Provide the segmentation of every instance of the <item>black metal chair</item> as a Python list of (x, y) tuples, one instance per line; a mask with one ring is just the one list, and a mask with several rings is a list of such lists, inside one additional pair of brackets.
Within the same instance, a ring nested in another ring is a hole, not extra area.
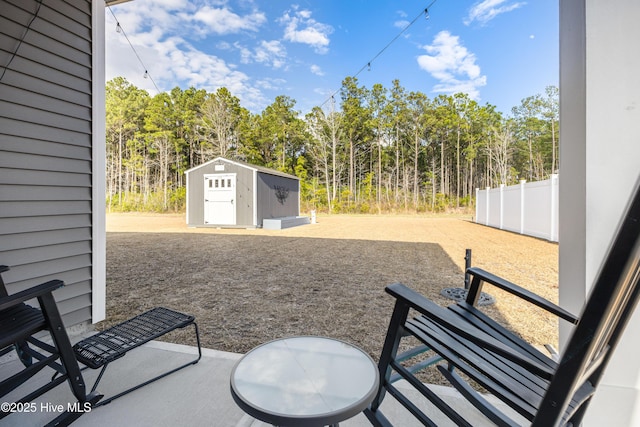
[[(0, 398), (7, 402), (6, 396), (24, 383), (34, 383), (35, 390), (18, 399), (12, 399), (0, 413), (0, 420), (11, 413), (11, 407), (30, 402), (67, 380), (77, 401), (70, 404), (66, 411), (58, 416), (49, 424), (59, 426), (68, 425), (82, 415), (87, 409), (87, 405), (94, 405), (102, 396), (97, 393), (87, 394), (85, 384), (55, 301), (52, 292), (65, 284), (59, 280), (53, 280), (23, 291), (8, 296), (1, 274), (9, 270), (8, 266), (0, 266), (0, 348), (5, 354), (15, 348), (24, 366), (23, 370), (0, 381)], [(44, 384), (33, 376), (47, 367), (52, 369), (53, 377)], [(42, 331), (49, 331), (52, 343), (43, 342)], [(24, 303), (37, 298), (40, 310)]]
[[(425, 425), (435, 425), (415, 401), (415, 394), (403, 392), (390, 381), (393, 371), (405, 379), (429, 401), (458, 426), (473, 426), (474, 420), (466, 420), (419, 380), (398, 358), (399, 343), (407, 336), (415, 337), (446, 362), (436, 366), (446, 379), (473, 405), (498, 426), (520, 425), (488, 402), (485, 397), (467, 382), (469, 378), (526, 419), (530, 425), (541, 427), (560, 426), (579, 426), (606, 366), (638, 302), (640, 274), (640, 188), (638, 184), (620, 224), (580, 317), (576, 317), (554, 304), (514, 284), (478, 268), (471, 268), (467, 271), (473, 277), (466, 301), (456, 303), (445, 309), (401, 284), (390, 285), (386, 289), (396, 300), (379, 364), (381, 385), (375, 400), (365, 413), (374, 426), (388, 426), (392, 425), (379, 408), (387, 391)], [(561, 357), (557, 360), (541, 352), (478, 310), (476, 304), (484, 283), (494, 285), (575, 325), (571, 336)], [(415, 317), (409, 318), (410, 310), (415, 310)]]

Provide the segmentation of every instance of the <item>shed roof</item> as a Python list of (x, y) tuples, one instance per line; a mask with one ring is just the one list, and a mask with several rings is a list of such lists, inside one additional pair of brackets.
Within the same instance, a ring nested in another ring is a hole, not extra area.
[(211, 160), (187, 170), (185, 173), (189, 173), (203, 167), (213, 163), (220, 162), (224, 162), (233, 164), (263, 173), (283, 177), (299, 180), (299, 177), (276, 170), (264, 167), (251, 164), (237, 160), (230, 160), (222, 157), (218, 157), (212, 160)]

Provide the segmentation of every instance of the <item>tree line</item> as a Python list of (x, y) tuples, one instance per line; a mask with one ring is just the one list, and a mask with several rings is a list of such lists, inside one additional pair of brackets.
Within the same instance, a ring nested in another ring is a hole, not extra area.
[(224, 86), (213, 93), (191, 87), (185, 90), (178, 88), (153, 96), (119, 76), (106, 84), (107, 199), (109, 210), (182, 210), (185, 203), (185, 171), (219, 156), (279, 170), (300, 177), (302, 209), (337, 213), (434, 212), (472, 207), (475, 189), (515, 183), (522, 179), (530, 181), (545, 179), (558, 170), (558, 88), (547, 86), (545, 93), (527, 97), (506, 116), (490, 104), (481, 105), (464, 93), (437, 96), (431, 99), (421, 92), (408, 91), (395, 79), (389, 88), (379, 84), (364, 88), (355, 77), (344, 78), (340, 90), (323, 105), (315, 107), (303, 117), (295, 108), (296, 100), (280, 95), (260, 113), (252, 113)]

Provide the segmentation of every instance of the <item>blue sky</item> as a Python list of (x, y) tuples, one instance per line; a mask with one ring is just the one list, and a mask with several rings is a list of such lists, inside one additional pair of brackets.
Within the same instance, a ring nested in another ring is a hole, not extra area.
[[(339, 0), (264, 1), (242, 0), (137, 0), (112, 7), (106, 11), (106, 79), (121, 76), (155, 96), (158, 90), (167, 91), (177, 86), (185, 89), (191, 86), (211, 92), (226, 86), (251, 112), (260, 112), (279, 95), (286, 95), (296, 100), (295, 108), (304, 114), (317, 105), (327, 105), (330, 95), (338, 91), (345, 76), (358, 74), (359, 83), (369, 88), (379, 82), (389, 89), (396, 78), (407, 91), (421, 91), (431, 98), (443, 93), (464, 92), (481, 104), (490, 103), (507, 115), (523, 98), (544, 92), (546, 85), (558, 85), (558, 0), (484, 0), (480, 1), (438, 0), (417, 1)], [(117, 33), (114, 13), (124, 32)], [(404, 28), (419, 15), (417, 20), (403, 33)], [(143, 78), (145, 67), (152, 79)], [(129, 47), (125, 33), (136, 51)], [(428, 16), (421, 14), (428, 5)], [(398, 35), (397, 39), (380, 53)]]

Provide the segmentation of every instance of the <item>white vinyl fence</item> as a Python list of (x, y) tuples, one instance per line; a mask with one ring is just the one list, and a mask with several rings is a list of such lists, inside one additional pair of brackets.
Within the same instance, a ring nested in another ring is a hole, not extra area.
[(489, 188), (485, 190), (476, 189), (476, 209), (475, 222), (481, 224), (518, 233), (546, 239), (553, 242), (558, 242), (558, 192), (559, 178), (557, 173), (547, 180), (527, 183), (523, 180), (519, 185), (509, 186), (502, 185), (498, 188), (493, 189)]

